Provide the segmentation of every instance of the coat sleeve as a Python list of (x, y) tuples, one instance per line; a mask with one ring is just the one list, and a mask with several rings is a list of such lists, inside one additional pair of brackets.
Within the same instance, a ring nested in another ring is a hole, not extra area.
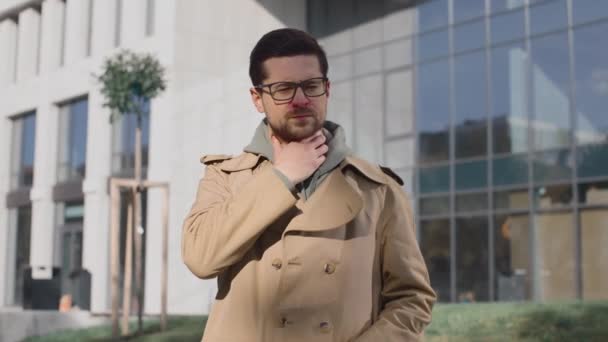
[(387, 193), (385, 205), (385, 222), (382, 234), (380, 258), (381, 262), (382, 284), (380, 303), (381, 310), (377, 319), (371, 327), (355, 340), (359, 342), (370, 341), (418, 341), (422, 339), (424, 328), (430, 323), (432, 308), (436, 300), (436, 296), (430, 285), (428, 273), (415, 236), (415, 226), (411, 206), (402, 189), (392, 181)]
[(248, 182), (239, 189), (238, 193), (231, 193), (228, 183), (227, 175), (215, 165), (209, 165), (204, 176), (199, 183), (196, 199), (183, 224), (182, 237), (182, 259), (192, 273), (201, 278), (207, 279), (217, 276), (223, 269), (238, 262), (253, 245), (261, 233), (282, 214), (296, 204), (296, 199), (271, 166), (263, 168)]

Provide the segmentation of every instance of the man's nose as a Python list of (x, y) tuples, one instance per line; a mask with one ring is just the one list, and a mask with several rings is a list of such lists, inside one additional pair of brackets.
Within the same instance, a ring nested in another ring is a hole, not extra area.
[(305, 95), (302, 88), (298, 87), (291, 102), (292, 106), (305, 106), (310, 103), (310, 99)]

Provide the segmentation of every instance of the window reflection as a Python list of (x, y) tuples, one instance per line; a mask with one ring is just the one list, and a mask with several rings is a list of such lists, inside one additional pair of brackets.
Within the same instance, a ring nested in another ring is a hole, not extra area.
[(572, 167), (574, 163), (570, 149), (560, 149), (556, 150), (539, 153), (534, 154), (533, 165), (533, 174), (535, 183), (540, 183), (551, 182), (571, 179)]
[(420, 228), (420, 241), (421, 251), (428, 269), (432, 286), (438, 297), (439, 301), (445, 302), (449, 302), (451, 297), (450, 292), (450, 264), (451, 260), (450, 243), (451, 237), (449, 220), (444, 219), (438, 220), (427, 220), (421, 221)]
[(457, 22), (484, 15), (485, 9), (485, 0), (469, 0), (467, 1), (462, 1), (458, 2), (458, 4), (454, 6), (454, 22)]
[(572, 2), (573, 20), (574, 24), (591, 21), (599, 19), (608, 17), (608, 2), (604, 1), (590, 0), (577, 0)]
[(491, 25), (491, 40), (493, 44), (519, 39), (524, 37), (525, 33), (525, 19), (523, 9), (515, 11), (497, 15), (490, 19)]
[(494, 219), (494, 251), (495, 277), (493, 280), (495, 299), (501, 301), (518, 301), (532, 299), (531, 281), (532, 269), (530, 262), (530, 243), (529, 220), (528, 215), (497, 215)]
[(455, 199), (456, 213), (468, 213), (475, 212), (484, 211), (488, 209), (488, 196), (486, 192), (475, 192), (477, 193), (472, 193), (456, 194)]
[(530, 29), (532, 35), (551, 31), (567, 27), (567, 14), (566, 1), (562, 0), (553, 0), (535, 5), (530, 7)]
[(486, 155), (487, 149), (487, 122), (486, 99), (485, 56), (483, 52), (477, 52), (472, 54), (464, 55), (456, 57), (454, 62), (455, 92), (455, 105), (454, 109), (456, 142), (455, 149), (456, 158), (462, 158)]
[(419, 203), (420, 215), (422, 216), (445, 215), (449, 215), (450, 211), (450, 203), (449, 196), (434, 196), (432, 197), (423, 197), (419, 199)]
[(485, 44), (485, 22), (483, 19), (472, 22), (459, 25), (454, 28), (454, 50), (456, 53), (468, 50), (471, 50), (483, 47)]
[(608, 244), (608, 229), (606, 229), (606, 222), (608, 222), (608, 211), (605, 207), (604, 209), (588, 210), (583, 210), (580, 215), (581, 233), (581, 251), (582, 263), (581, 261), (583, 292), (582, 297), (586, 300), (603, 300), (608, 299), (608, 277), (606, 277), (605, 270), (608, 269), (608, 256), (606, 252)]
[(576, 87), (576, 113), (577, 129), (575, 133), (577, 142), (580, 146), (578, 157), (578, 169), (580, 177), (592, 177), (608, 175), (608, 115), (606, 115), (606, 105), (608, 97), (608, 48), (598, 48), (598, 41), (604, 40), (608, 27), (608, 23), (603, 23), (574, 30)]
[(462, 218), (456, 220), (456, 252), (457, 300), (460, 302), (473, 302), (486, 301), (489, 299), (488, 268), (488, 223), (486, 217), (475, 217), (471, 218)]
[(462, 190), (483, 188), (487, 186), (487, 160), (477, 160), (475, 161), (463, 162), (455, 164), (455, 186), (456, 190)]
[(430, 193), (443, 192), (448, 192), (450, 188), (449, 166), (445, 165), (445, 166), (422, 168), (419, 169), (419, 176), (420, 194)]
[(417, 43), (417, 47), (418, 61), (422, 61), (426, 60), (440, 57), (448, 55), (449, 44), (448, 31), (446, 30), (442, 30), (423, 34), (418, 36)]
[(424, 163), (447, 160), (449, 156), (449, 115), (450, 111), (449, 100), (449, 72), (447, 60), (439, 62), (420, 65), (417, 71), (417, 85), (416, 120), (419, 137), (419, 162)]
[(585, 205), (595, 205), (608, 204), (608, 181), (599, 181), (595, 182), (584, 183), (578, 184), (578, 195), (579, 199), (578, 202)]
[(573, 221), (571, 212), (547, 213), (535, 215), (534, 257), (537, 269), (534, 275), (535, 299), (542, 300), (559, 300), (576, 298), (575, 277), (575, 245)]
[(541, 209), (551, 209), (567, 207), (571, 205), (573, 200), (572, 186), (569, 184), (564, 184), (560, 185), (540, 186), (534, 189), (534, 199), (536, 208)]
[(565, 33), (535, 39), (531, 41), (532, 51), (532, 61), (531, 65), (532, 81), (532, 99), (534, 115), (532, 126), (534, 133), (534, 145), (536, 150), (540, 150), (568, 146), (570, 142), (570, 127), (569, 66), (567, 45), (568, 39)]
[(520, 189), (515, 189), (499, 191), (494, 192), (494, 199), (493, 203), (496, 210), (525, 210), (530, 208), (530, 198), (527, 187)]
[(494, 153), (509, 153), (526, 152), (528, 143), (526, 97), (526, 65), (527, 53), (521, 42), (510, 46), (495, 48), (491, 51), (492, 65), (492, 113), (493, 147)]
[(448, 23), (448, 0), (429, 0), (431, 1), (426, 1), (417, 6), (418, 12), (418, 20), (419, 32), (421, 32), (443, 26), (446, 26)]
[(526, 184), (528, 181), (528, 162), (527, 155), (524, 154), (514, 155), (503, 157), (493, 159), (493, 182), (495, 186), (504, 186), (522, 184)]

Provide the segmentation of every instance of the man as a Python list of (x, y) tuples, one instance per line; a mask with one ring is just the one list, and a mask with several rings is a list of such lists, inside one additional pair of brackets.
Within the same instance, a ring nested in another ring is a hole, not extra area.
[(428, 274), (415, 238), (413, 217), (409, 204), (393, 173), (355, 157), (346, 145), (343, 128), (325, 119), (330, 86), (327, 76), (328, 65), (325, 53), (314, 38), (299, 30), (281, 29), (266, 33), (250, 54), (251, 99), (258, 112), (266, 114), (250, 143), (239, 156), (207, 156), (202, 158), (207, 173), (200, 182), (195, 203), (184, 222), (182, 244), (183, 261), (195, 275), (204, 279), (218, 277), (218, 292), (206, 326), (203, 341), (374, 341), (417, 341), (431, 318), (431, 310), (436, 297), (429, 284)]

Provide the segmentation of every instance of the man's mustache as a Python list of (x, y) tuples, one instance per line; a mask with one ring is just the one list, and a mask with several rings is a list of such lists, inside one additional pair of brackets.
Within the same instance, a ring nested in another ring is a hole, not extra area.
[(291, 117), (305, 115), (315, 115), (315, 113), (313, 110), (306, 108), (298, 108), (294, 110), (287, 113), (288, 116)]

